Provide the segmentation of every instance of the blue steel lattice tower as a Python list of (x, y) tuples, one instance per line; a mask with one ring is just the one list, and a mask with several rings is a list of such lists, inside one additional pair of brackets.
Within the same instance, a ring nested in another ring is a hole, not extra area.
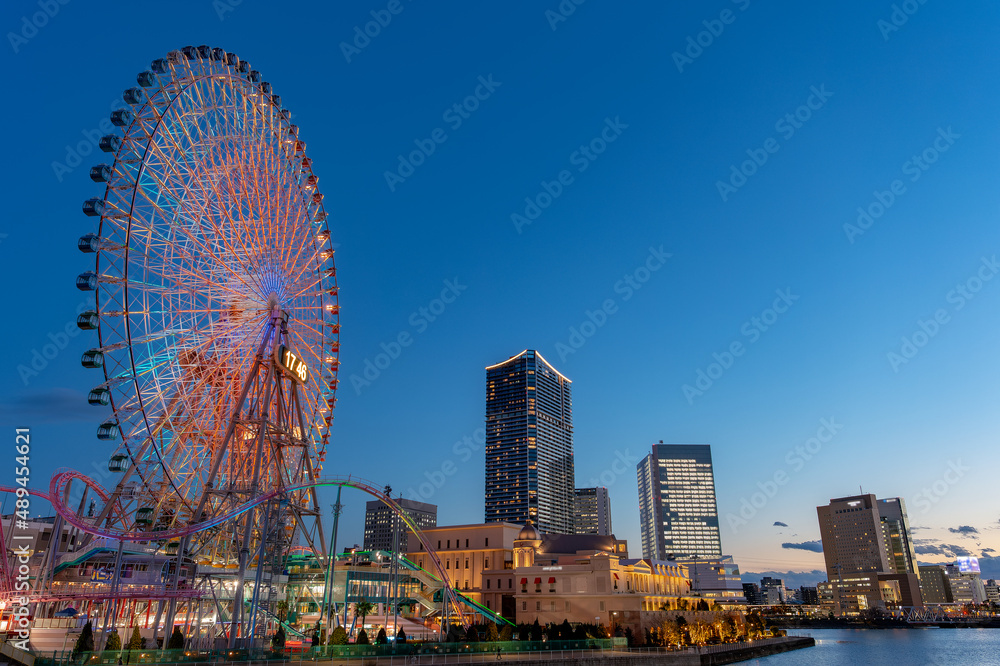
[(573, 448), (571, 382), (534, 350), (526, 350), (504, 362), (487, 367), (485, 521), (490, 522), (508, 522), (523, 525), (530, 519), (541, 532), (572, 534), (575, 481)]

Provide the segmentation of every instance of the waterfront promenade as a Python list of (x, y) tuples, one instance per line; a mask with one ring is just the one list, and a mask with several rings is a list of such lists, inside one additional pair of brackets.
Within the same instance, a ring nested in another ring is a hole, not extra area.
[(651, 666), (665, 664), (669, 666), (710, 666), (733, 663), (813, 646), (816, 642), (810, 637), (787, 636), (673, 650), (665, 648), (629, 648), (619, 645), (586, 649), (549, 649), (501, 652), (499, 656), (485, 644), (466, 644), (465, 648), (439, 652), (433, 651), (405, 654), (377, 654), (373, 651), (333, 657), (309, 650), (270, 659), (225, 659), (225, 652), (180, 655), (170, 655), (163, 659), (160, 652), (134, 652), (122, 660), (122, 652), (111, 651), (72, 658), (66, 653), (50, 656), (38, 655), (34, 662), (39, 666), (82, 663), (91, 666), (125, 664), (129, 665), (148, 664), (158, 666), (195, 666), (233, 663), (242, 666), (295, 666), (302, 664), (349, 666), (443, 666), (465, 664), (509, 664), (530, 663), (534, 666), (564, 666), (569, 663), (587, 666)]

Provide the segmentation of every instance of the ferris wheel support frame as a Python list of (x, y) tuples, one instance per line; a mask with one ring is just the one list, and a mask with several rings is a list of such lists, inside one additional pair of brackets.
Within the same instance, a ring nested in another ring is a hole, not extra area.
[[(298, 417), (300, 431), (305, 431), (298, 395), (298, 381), (289, 378), (289, 404), (297, 406), (294, 415), (277, 408), (272, 421), (270, 407), (275, 386), (280, 393), (283, 375), (274, 356), (265, 364), (264, 357), (269, 344), (273, 350), (288, 337), (288, 316), (275, 307), (272, 312), (257, 352), (254, 364), (244, 383), (224, 438), (217, 452), (205, 484), (203, 493), (192, 519), (200, 518), (214, 487), (214, 481), (239, 423), (246, 423), (250, 420), (240, 418), (252, 389), (263, 369), (263, 399), (254, 402), (261, 409), (256, 418), (255, 449), (253, 476), (246, 494), (252, 501), (260, 495), (259, 487), (265, 440), (271, 430), (286, 434), (293, 432), (294, 428), (288, 421), (288, 417)], [(238, 563), (239, 568), (233, 598), (228, 645), (230, 649), (234, 648), (241, 632), (252, 641), (255, 631), (254, 623), (244, 623), (245, 609), (244, 596), (252, 533), (258, 528), (266, 535), (268, 509), (263, 512), (264, 527), (259, 526), (256, 518), (259, 506), (253, 505), (246, 512)], [(302, 508), (287, 502), (287, 488), (274, 489), (278, 494), (272, 493), (267, 501), (282, 497), (302, 534), (313, 551), (326, 557), (324, 536), (315, 486), (316, 479), (309, 457), (305, 456), (304, 464), (294, 471), (299, 485), (308, 494), (317, 532), (315, 540), (305, 527)], [(259, 543), (253, 598), (252, 618), (256, 620), (256, 610), (259, 592), (258, 588), (264, 566), (265, 542)], [(190, 540), (190, 534), (186, 534), (181, 541), (171, 585), (172, 592), (178, 589), (182, 562)], [(169, 603), (164, 628), (172, 627), (176, 612), (176, 600), (172, 598)], [(275, 454), (274, 459), (280, 468), (283, 458)], [(316, 550), (316, 540), (322, 545), (320, 551)]]

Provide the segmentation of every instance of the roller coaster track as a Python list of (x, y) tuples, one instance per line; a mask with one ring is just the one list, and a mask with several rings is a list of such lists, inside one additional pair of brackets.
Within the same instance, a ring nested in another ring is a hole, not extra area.
[[(29, 489), (30, 494), (47, 499), (59, 515), (69, 524), (89, 534), (124, 541), (155, 541), (179, 538), (219, 526), (276, 497), (297, 491), (328, 486), (345, 486), (362, 491), (382, 501), (400, 518), (419, 540), (439, 573), (445, 595), (466, 628), (470, 623), (461, 610), (461, 604), (469, 602), (447, 583), (448, 579), (443, 565), (429, 541), (399, 504), (374, 483), (353, 475), (328, 477), (309, 483), (294, 485), (264, 493), (224, 514), (196, 523), (164, 530), (132, 531), (97, 527), (80, 516), (63, 502), (72, 481), (78, 480), (96, 493), (105, 503), (111, 496), (100, 484), (81, 472), (64, 468), (57, 471), (51, 480), (48, 493)], [(0, 487), (0, 492), (16, 492), (16, 488)]]

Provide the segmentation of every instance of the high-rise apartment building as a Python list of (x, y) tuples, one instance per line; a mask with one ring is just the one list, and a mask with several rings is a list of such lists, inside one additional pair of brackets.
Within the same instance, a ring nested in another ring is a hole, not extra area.
[[(834, 589), (835, 603), (840, 613), (853, 614), (869, 608), (875, 608), (897, 603), (903, 606), (922, 606), (914, 552), (904, 504), (901, 498), (879, 500), (872, 494), (831, 499), (829, 505), (817, 507), (822, 543), (828, 578)], [(898, 590), (899, 599), (886, 598), (886, 590)]]
[[(398, 519), (392, 510), (381, 499), (366, 502), (364, 537), (364, 549), (393, 551), (394, 544), (398, 544), (398, 549), (402, 552), (406, 549), (409, 530), (403, 521)], [(419, 529), (432, 528), (437, 525), (437, 505), (400, 498), (397, 502)], [(394, 531), (399, 536), (397, 541), (394, 535)]]
[(612, 535), (611, 508), (609, 495), (607, 487), (596, 487), (592, 488), (575, 488), (574, 509), (574, 526), (576, 534)]
[(534, 350), (526, 350), (503, 362), (487, 367), (485, 521), (523, 524), (532, 521), (541, 532), (574, 534), (573, 520), (575, 477), (573, 453), (571, 382)]
[(709, 445), (665, 445), (661, 442), (652, 446), (652, 452), (637, 465), (641, 537), (644, 557), (664, 560), (672, 558), (704, 557), (718, 557), (722, 554), (711, 450)]

